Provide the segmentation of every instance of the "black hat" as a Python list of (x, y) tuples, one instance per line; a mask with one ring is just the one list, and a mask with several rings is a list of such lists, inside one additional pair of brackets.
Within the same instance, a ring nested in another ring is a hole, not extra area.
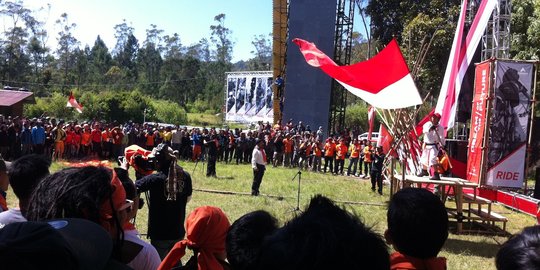
[(0, 230), (0, 260), (2, 268), (9, 269), (104, 269), (109, 262), (113, 247), (112, 240), (108, 233), (99, 225), (88, 220), (80, 219), (60, 219), (46, 222), (24, 222), (8, 224)]

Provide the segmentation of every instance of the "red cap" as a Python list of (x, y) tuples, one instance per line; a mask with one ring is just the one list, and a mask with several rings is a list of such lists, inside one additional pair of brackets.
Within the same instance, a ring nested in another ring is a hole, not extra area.
[(437, 119), (441, 119), (441, 114), (439, 113), (434, 113), (433, 116), (439, 118)]

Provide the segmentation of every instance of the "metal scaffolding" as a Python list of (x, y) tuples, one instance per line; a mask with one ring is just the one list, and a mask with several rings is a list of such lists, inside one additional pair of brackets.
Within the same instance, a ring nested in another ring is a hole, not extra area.
[[(354, 16), (354, 10), (355, 6), (353, 0), (338, 0), (336, 19), (336, 23), (334, 55), (334, 61), (339, 65), (346, 65), (350, 64), (352, 45), (353, 24)], [(329, 123), (328, 128), (331, 133), (335, 133), (341, 131), (345, 124), (346, 90), (336, 80), (332, 80)]]
[[(288, 28), (288, 10), (289, 4), (288, 0), (273, 0), (273, 57), (272, 55), (273, 63), (273, 74), (274, 80), (280, 74), (285, 80), (286, 72), (286, 58), (287, 50)], [(275, 83), (273, 89), (274, 96), (273, 97), (274, 123), (279, 123), (282, 119), (281, 102), (283, 102), (284, 84), (280, 90)]]
[(511, 8), (511, 0), (499, 0), (491, 18), (487, 25), (485, 34), (482, 38), (482, 50), (481, 57), (482, 61), (492, 58), (509, 59), (510, 57), (509, 53), (510, 49)]

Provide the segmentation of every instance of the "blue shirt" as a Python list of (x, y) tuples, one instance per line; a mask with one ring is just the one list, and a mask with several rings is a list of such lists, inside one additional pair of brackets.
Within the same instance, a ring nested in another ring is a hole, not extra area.
[(44, 144), (46, 138), (44, 129), (45, 128), (36, 126), (32, 128), (31, 134), (32, 140), (34, 144)]

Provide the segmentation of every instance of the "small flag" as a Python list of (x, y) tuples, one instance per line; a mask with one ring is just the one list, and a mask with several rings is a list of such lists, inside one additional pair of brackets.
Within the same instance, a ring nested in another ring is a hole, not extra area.
[(72, 107), (76, 109), (78, 111), (76, 112), (82, 113), (83, 106), (77, 102), (72, 93), (71, 91), (69, 98), (67, 102), (66, 107)]
[(297, 38), (292, 41), (299, 46), (300, 50), (308, 64), (312, 66), (321, 68), (323, 71), (342, 85), (353, 94), (359, 97), (375, 107), (385, 109), (392, 109), (403, 108), (420, 104), (422, 101), (406, 63), (395, 39), (390, 42), (381, 52), (369, 60), (346, 66), (339, 66), (312, 43)]

